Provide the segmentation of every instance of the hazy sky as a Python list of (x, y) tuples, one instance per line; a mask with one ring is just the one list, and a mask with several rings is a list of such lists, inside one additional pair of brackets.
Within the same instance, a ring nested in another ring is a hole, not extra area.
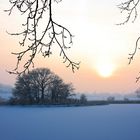
[[(136, 56), (134, 60), (131, 65), (128, 65), (128, 54), (133, 51), (136, 39), (140, 34), (140, 26), (138, 26), (139, 18), (133, 25), (131, 22), (123, 26), (117, 26), (116, 24), (121, 22), (125, 18), (121, 16), (121, 15), (116, 5), (121, 3), (121, 0), (108, 0), (104, 1), (100, 0), (64, 0), (59, 4), (53, 3), (53, 14), (56, 21), (69, 29), (73, 33), (74, 37), (74, 43), (71, 49), (67, 53), (71, 59), (77, 61), (81, 61), (80, 69), (73, 74), (70, 68), (66, 68), (62, 62), (62, 58), (59, 57), (58, 53), (55, 53), (49, 58), (44, 59), (40, 55), (36, 58), (35, 63), (35, 67), (46, 67), (50, 69), (61, 77), (67, 82), (72, 82), (77, 91), (84, 92), (110, 92), (121, 93), (132, 92), (140, 85), (135, 83), (135, 78), (140, 70), (139, 65), (140, 57)], [(10, 75), (5, 71), (8, 70), (14, 69), (16, 63), (16, 57), (10, 53), (19, 50), (19, 45), (18, 43), (21, 38), (16, 36), (17, 37), (10, 36), (6, 33), (6, 29), (11, 32), (15, 32), (21, 30), (20, 26), (24, 21), (20, 15), (16, 12), (10, 16), (2, 11), (9, 8), (9, 0), (1, 0), (0, 5), (0, 83), (13, 85), (15, 81), (16, 76)], [(55, 50), (58, 52), (59, 50)]]

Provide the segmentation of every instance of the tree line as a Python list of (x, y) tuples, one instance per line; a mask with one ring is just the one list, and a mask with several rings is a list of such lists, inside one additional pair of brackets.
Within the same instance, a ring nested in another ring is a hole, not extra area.
[[(12, 91), (12, 97), (8, 101), (7, 103), (4, 99), (0, 98), (0, 104), (20, 104), (24, 105), (37, 104), (42, 104), (57, 105), (61, 104), (72, 105), (98, 105), (102, 104), (119, 103), (140, 103), (139, 101), (132, 101), (126, 98), (125, 99), (121, 101), (119, 100), (114, 100), (116, 99), (112, 96), (109, 96), (105, 102), (105, 100), (97, 101), (96, 100), (92, 101), (88, 101), (86, 96), (85, 94), (81, 94), (80, 98), (75, 97), (74, 88), (72, 84), (73, 83), (66, 83), (57, 75), (47, 68), (36, 68), (38, 69), (33, 69), (33, 70), (18, 76), (16, 80), (15, 85)], [(138, 95), (136, 96), (139, 97), (140, 89), (139, 89), (134, 92)]]
[(60, 77), (52, 72), (47, 68), (38, 68), (33, 70), (28, 73), (24, 73), (22, 76), (18, 76), (16, 81), (15, 86), (12, 92), (13, 96), (10, 100), (11, 103), (14, 104), (49, 104), (66, 103), (72, 100), (74, 89), (73, 85), (70, 83), (66, 84)]

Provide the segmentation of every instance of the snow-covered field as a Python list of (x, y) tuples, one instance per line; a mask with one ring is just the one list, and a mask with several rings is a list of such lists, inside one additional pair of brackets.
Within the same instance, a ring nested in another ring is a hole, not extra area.
[(105, 106), (79, 107), (36, 107), (23, 107), (17, 106), (13, 107), (7, 106), (0, 106), (0, 140), (140, 140), (140, 105), (107, 105)]

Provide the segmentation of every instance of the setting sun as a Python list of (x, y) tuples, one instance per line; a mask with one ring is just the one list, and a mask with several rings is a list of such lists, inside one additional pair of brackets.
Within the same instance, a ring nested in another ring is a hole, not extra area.
[(98, 67), (96, 68), (99, 75), (106, 78), (112, 76), (115, 69), (115, 66), (113, 64), (109, 63), (100, 63), (96, 66)]

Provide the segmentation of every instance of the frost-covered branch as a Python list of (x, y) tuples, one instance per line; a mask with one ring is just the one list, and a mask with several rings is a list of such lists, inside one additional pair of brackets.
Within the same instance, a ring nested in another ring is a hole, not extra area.
[[(52, 0), (9, 0), (9, 1), (12, 5), (10, 9), (4, 11), (8, 12), (10, 16), (16, 7), (21, 14), (26, 16), (26, 21), (23, 25), (22, 23), (23, 31), (19, 33), (8, 33), (11, 35), (22, 35), (23, 37), (22, 41), (18, 43), (26, 49), (22, 51), (17, 53), (11, 53), (17, 56), (17, 62), (16, 67), (13, 71), (8, 73), (21, 74), (27, 72), (32, 65), (34, 68), (34, 58), (36, 57), (37, 53), (41, 53), (43, 57), (49, 57), (52, 53), (51, 48), (55, 42), (60, 49), (60, 56), (62, 56), (64, 60), (64, 63), (67, 63), (67, 67), (71, 67), (73, 72), (74, 72), (75, 69), (79, 69), (79, 67), (80, 63), (76, 63), (71, 60), (67, 55), (65, 50), (70, 48), (73, 42), (72, 37), (73, 39), (73, 37), (70, 31), (65, 27), (61, 25), (54, 21), (52, 13)], [(24, 57), (28, 56), (28, 60), (24, 63), (23, 69), (24, 70), (19, 72), (19, 65), (23, 58)], [(59, 2), (62, 0), (54, 0), (54, 2)], [(45, 25), (41, 25), (43, 21), (45, 21)], [(42, 26), (44, 26), (44, 29), (42, 29)]]
[[(140, 5), (140, 0), (127, 0), (127, 1), (122, 3), (118, 5), (118, 7), (121, 11), (122, 15), (123, 13), (126, 14), (126, 19), (121, 23), (117, 25), (122, 25), (130, 21), (131, 20), (133, 24), (134, 22), (138, 16), (138, 11), (139, 13), (138, 9), (139, 3)], [(138, 49), (140, 49), (138, 46), (140, 39), (140, 37), (138, 37), (136, 41), (135, 48), (133, 52), (129, 54), (128, 60), (129, 58), (129, 64), (131, 63), (134, 58), (135, 54), (136, 54)], [(136, 79), (136, 82), (138, 82), (140, 78), (140, 77), (139, 75)]]
[[(121, 11), (122, 15), (123, 13), (126, 14), (126, 19), (122, 22), (117, 25), (123, 25), (131, 20), (132, 20), (133, 23), (136, 19), (138, 15), (138, 10), (137, 10), (140, 0), (127, 0), (127, 1), (122, 3), (118, 5), (118, 7)], [(136, 43), (135, 48), (133, 53), (130, 53), (128, 58), (129, 60), (129, 64), (130, 64), (134, 57), (136, 53), (138, 48), (138, 45), (140, 38), (139, 36), (136, 41)]]

